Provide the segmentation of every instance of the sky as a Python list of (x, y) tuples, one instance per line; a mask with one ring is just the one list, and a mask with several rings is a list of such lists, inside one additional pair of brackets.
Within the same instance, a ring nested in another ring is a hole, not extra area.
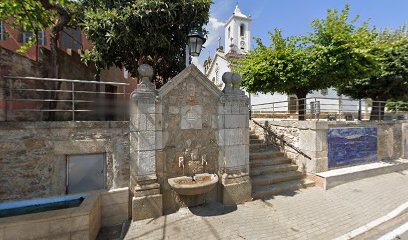
[[(375, 26), (379, 29), (390, 28), (395, 28), (404, 24), (408, 24), (408, 0), (304, 0), (213, 0), (213, 4), (210, 11), (210, 20), (206, 28), (209, 32), (205, 46), (198, 59), (193, 59), (193, 63), (202, 65), (204, 61), (209, 56), (213, 57), (218, 44), (217, 37), (222, 37), (221, 44), (224, 45), (224, 24), (232, 14), (237, 3), (243, 14), (250, 15), (252, 19), (251, 28), (251, 37), (258, 37), (262, 39), (263, 43), (269, 43), (269, 37), (268, 32), (272, 32), (276, 28), (281, 29), (284, 36), (288, 36), (306, 34), (311, 31), (310, 23), (316, 18), (321, 19), (325, 17), (327, 9), (334, 8), (339, 10), (343, 9), (346, 3), (350, 3), (350, 11), (351, 17), (360, 16), (360, 22), (370, 19), (370, 25)], [(251, 40), (251, 48), (254, 48), (254, 40)]]

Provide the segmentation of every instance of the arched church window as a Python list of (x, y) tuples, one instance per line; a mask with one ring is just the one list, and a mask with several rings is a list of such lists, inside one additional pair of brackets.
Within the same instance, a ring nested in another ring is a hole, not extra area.
[(228, 27), (228, 40), (231, 36), (231, 29), (232, 28)]
[(242, 38), (245, 34), (245, 26), (246, 25), (242, 24), (240, 26), (240, 35)]

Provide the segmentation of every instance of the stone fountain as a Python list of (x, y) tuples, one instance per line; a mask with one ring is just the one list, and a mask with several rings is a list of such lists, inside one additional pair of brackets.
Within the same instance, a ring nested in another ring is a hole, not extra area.
[(131, 151), (130, 178), (130, 185), (133, 195), (132, 206), (133, 220), (156, 217), (166, 213), (177, 211), (180, 207), (193, 206), (212, 201), (219, 201), (225, 204), (237, 204), (251, 199), (251, 185), (249, 181), (248, 166), (249, 157), (248, 100), (244, 93), (238, 88), (241, 81), (240, 75), (226, 72), (223, 76), (225, 87), (222, 92), (193, 65), (189, 66), (160, 89), (156, 90), (152, 82), (153, 70), (149, 65), (141, 65), (138, 70), (142, 80), (138, 87), (132, 94), (130, 121), (130, 147)]

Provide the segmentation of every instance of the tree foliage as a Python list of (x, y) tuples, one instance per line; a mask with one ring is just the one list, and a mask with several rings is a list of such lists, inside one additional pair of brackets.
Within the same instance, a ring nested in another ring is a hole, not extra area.
[(12, 27), (21, 31), (30, 31), (34, 34), (30, 41), (23, 45), (18, 51), (26, 52), (38, 39), (37, 32), (50, 28), (51, 65), (53, 68), (52, 77), (59, 78), (57, 44), (59, 37), (59, 33), (66, 27), (73, 23), (76, 16), (82, 9), (81, 2), (73, 0), (21, 0), (17, 1), (13, 0), (4, 0), (0, 2), (0, 19)]
[(337, 87), (339, 92), (358, 99), (365, 98), (370, 98), (374, 101), (370, 119), (375, 120), (381, 120), (384, 115), (384, 108), (385, 104), (381, 102), (390, 100), (397, 101), (408, 99), (408, 34), (406, 26), (403, 26), (396, 30), (389, 30), (381, 31), (373, 42), (377, 45), (375, 53), (377, 60), (377, 69), (371, 77), (350, 79), (339, 83)]
[(369, 22), (365, 21), (360, 25), (357, 24), (359, 17), (357, 15), (354, 19), (350, 19), (349, 13), (350, 9), (348, 3), (341, 12), (334, 9), (328, 9), (325, 19), (314, 19), (311, 25), (314, 30), (309, 34), (308, 39), (312, 45), (316, 47), (321, 54), (319, 59), (320, 77), (324, 81), (331, 81), (332, 86), (336, 86), (339, 83), (353, 79), (368, 77), (374, 74), (378, 68), (378, 58), (376, 54), (377, 48), (375, 41), (377, 34), (374, 28), (368, 26)]
[(318, 79), (315, 62), (318, 53), (315, 49), (304, 44), (300, 38), (293, 37), (287, 38), (282, 37), (280, 30), (276, 29), (274, 33), (270, 33), (270, 37), (271, 43), (269, 47), (264, 45), (260, 39), (256, 39), (257, 47), (235, 65), (235, 70), (241, 73), (244, 80), (242, 84), (249, 92), (261, 92), (265, 93), (272, 92), (277, 92), (287, 94), (295, 94), (299, 97), (305, 97), (308, 92), (329, 86)]
[(36, 31), (48, 28), (52, 23), (51, 14), (47, 13), (46, 11), (40, 2), (35, 0), (27, 0), (19, 1), (9, 0), (5, 0), (0, 2), (0, 21), (4, 22), (9, 25), (13, 28), (22, 30), (27, 31), (33, 31), (34, 37), (19, 50), (22, 51), (26, 51), (35, 43), (36, 39)]
[[(321, 20), (315, 19), (312, 23), (313, 31), (306, 36), (295, 36), (287, 38), (282, 38), (280, 31), (276, 30), (274, 34), (270, 34), (271, 45), (267, 47), (257, 38), (257, 47), (235, 65), (235, 70), (242, 74), (243, 78), (242, 86), (250, 92), (277, 92), (287, 94), (295, 94), (299, 98), (305, 98), (307, 93), (316, 90), (336, 86), (341, 82), (359, 78), (365, 78), (373, 75), (378, 66), (375, 44), (371, 43), (376, 37), (375, 29), (369, 29), (367, 21), (357, 27), (357, 18), (349, 20), (349, 6), (347, 5), (340, 13), (336, 10), (328, 10), (326, 18)], [(303, 100), (298, 108), (303, 111)]]
[(137, 66), (142, 63), (148, 63), (152, 65), (157, 75), (164, 81), (180, 72), (185, 66), (185, 51), (188, 33), (193, 29), (203, 30), (203, 26), (208, 22), (211, 0), (175, 0), (171, 1), (161, 0), (139, 0), (101, 1), (95, 0), (88, 3), (95, 6), (85, 12), (83, 25), (84, 31), (93, 44), (92, 50), (85, 52), (84, 59), (95, 63), (98, 69), (108, 68), (112, 66), (125, 67), (133, 76), (137, 76)]
[(379, 101), (385, 101), (389, 99), (402, 100), (407, 98), (408, 86), (408, 34), (406, 26), (403, 26), (396, 30), (385, 30), (380, 32), (374, 42), (377, 46), (378, 51), (376, 51), (378, 67), (374, 74), (368, 78), (358, 78), (341, 82), (338, 86), (339, 91), (354, 98), (370, 98)]

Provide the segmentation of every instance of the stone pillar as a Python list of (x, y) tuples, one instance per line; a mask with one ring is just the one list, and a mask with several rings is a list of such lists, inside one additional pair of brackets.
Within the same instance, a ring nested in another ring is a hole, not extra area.
[(153, 70), (151, 66), (144, 64), (138, 68), (139, 75), (142, 81), (131, 95), (130, 118), (130, 189), (133, 194), (132, 205), (132, 218), (134, 221), (161, 216), (163, 212), (162, 207), (162, 194), (160, 194), (160, 185), (157, 181), (156, 168), (156, 148), (157, 144), (156, 133), (156, 120), (159, 119), (156, 107), (157, 92), (154, 85), (151, 81), (153, 74)]
[(221, 183), (223, 187), (223, 203), (227, 205), (236, 204), (251, 200), (251, 185), (249, 175), (249, 118), (248, 99), (244, 92), (240, 90), (239, 86), (242, 79), (240, 75), (227, 72), (221, 77), (225, 85), (223, 90), (224, 94), (221, 99), (219, 108), (220, 126), (218, 137), (218, 143), (221, 149), (219, 157), (219, 166), (221, 178)]

